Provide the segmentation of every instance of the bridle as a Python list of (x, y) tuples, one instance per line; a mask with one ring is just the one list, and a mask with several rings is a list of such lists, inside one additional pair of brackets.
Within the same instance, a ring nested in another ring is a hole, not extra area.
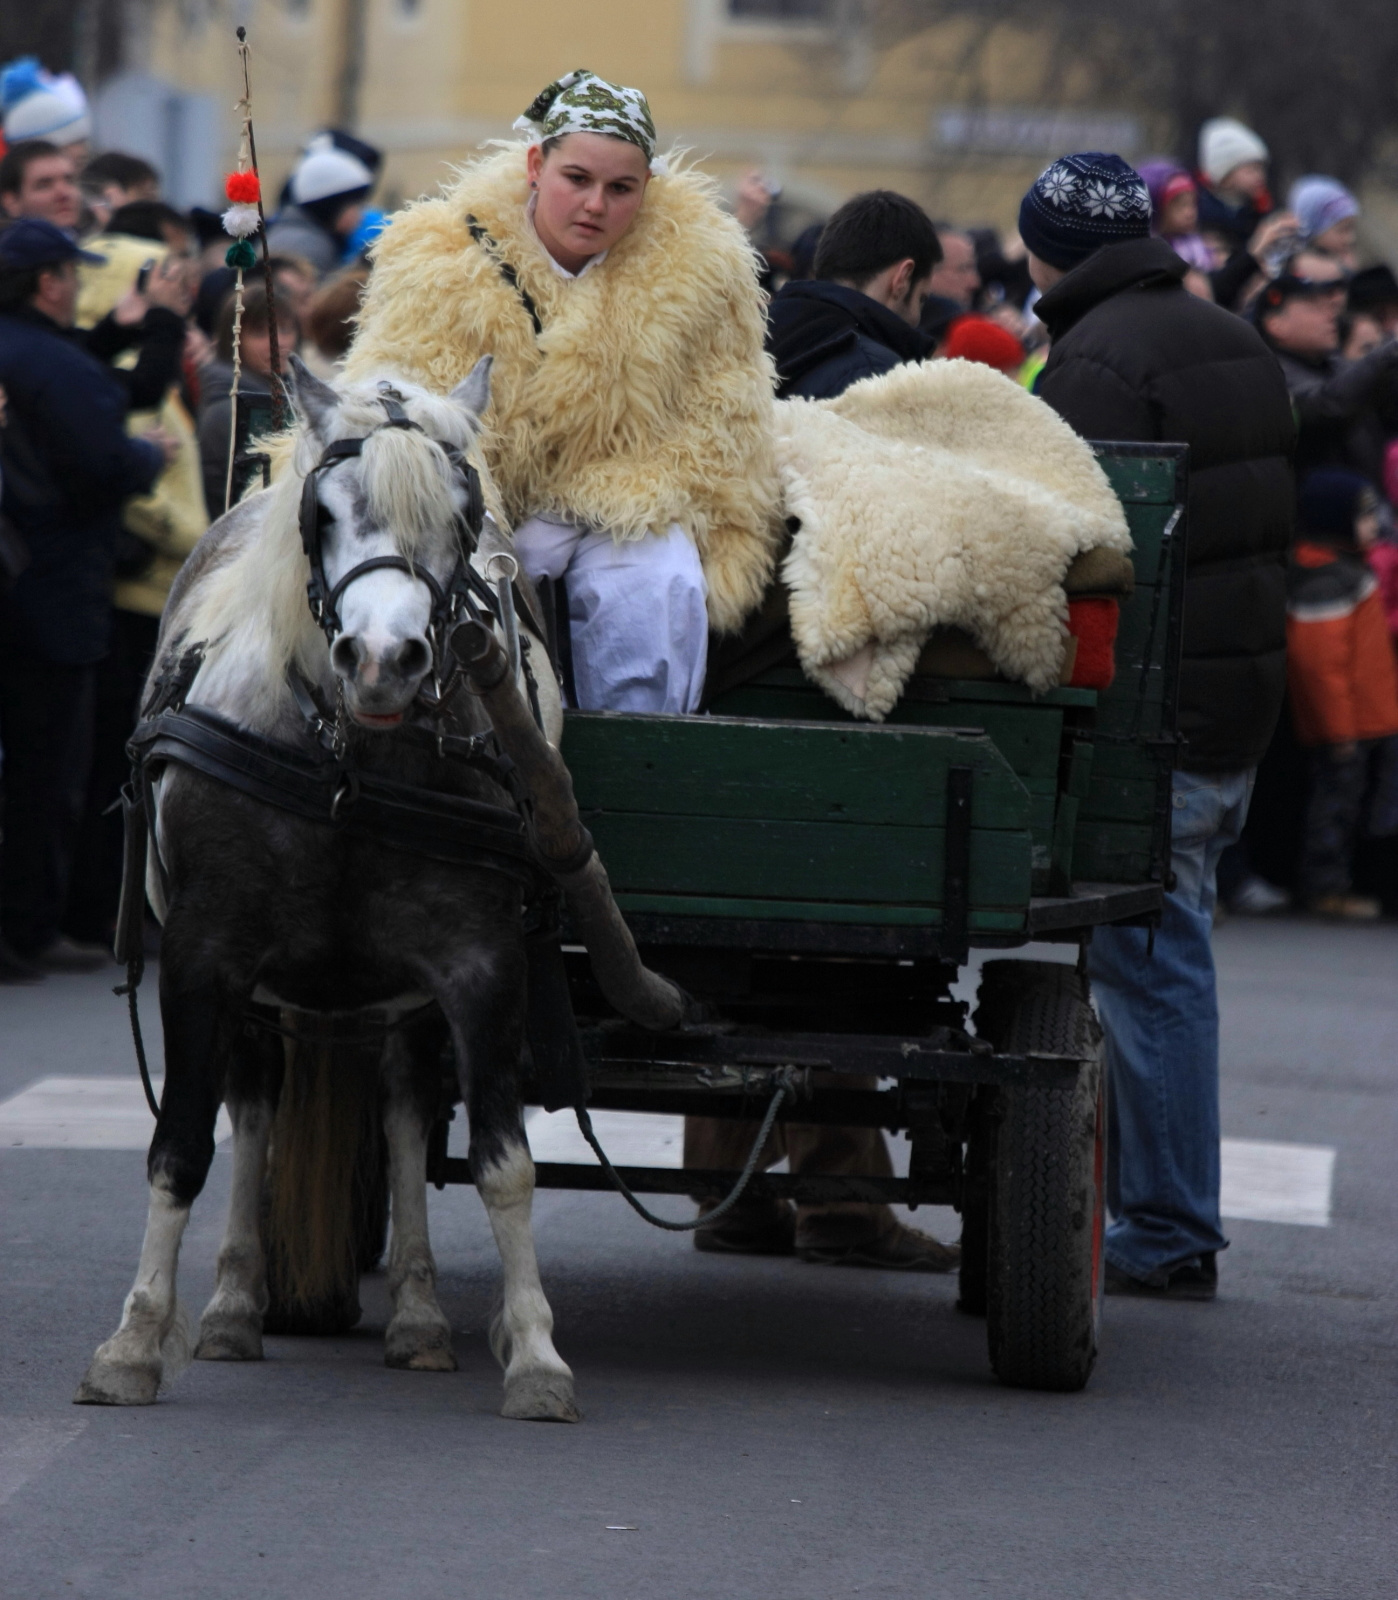
[(433, 598), (429, 628), (437, 669), (452, 659), (447, 644), (450, 632), (464, 620), (494, 622), (496, 601), (485, 579), (471, 565), (484, 521), (485, 507), (479, 472), (454, 445), (436, 439), (466, 491), (466, 507), (456, 518), (456, 560), (445, 586), (423, 565), (415, 565), (402, 555), (378, 555), (354, 565), (331, 587), (324, 571), (323, 540), (329, 514), (318, 499), (318, 477), (344, 460), (360, 456), (366, 441), (384, 428), (424, 432), (420, 425), (406, 416), (402, 394), (387, 383), (380, 383), (378, 399), (386, 412), (385, 420), (364, 436), (331, 442), (304, 480), (298, 515), (302, 546), (311, 568), (306, 593), (312, 616), (332, 646), (343, 628), (338, 608), (348, 586), (374, 570), (399, 570), (425, 585)]

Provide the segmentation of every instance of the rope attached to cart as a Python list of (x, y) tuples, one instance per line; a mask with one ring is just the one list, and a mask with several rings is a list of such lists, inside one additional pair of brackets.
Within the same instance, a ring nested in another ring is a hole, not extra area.
[(796, 1098), (796, 1091), (787, 1068), (779, 1075), (780, 1081), (765, 1115), (747, 1163), (732, 1190), (718, 1206), (693, 1221), (677, 1222), (658, 1217), (642, 1204), (612, 1164), (596, 1138), (588, 1111), (582, 1103), (575, 1107), (579, 1129), (616, 1189), (639, 1216), (654, 1227), (671, 1232), (690, 1232), (712, 1224), (731, 1210), (743, 1195), (756, 1171), (783, 1102), (787, 1097)]

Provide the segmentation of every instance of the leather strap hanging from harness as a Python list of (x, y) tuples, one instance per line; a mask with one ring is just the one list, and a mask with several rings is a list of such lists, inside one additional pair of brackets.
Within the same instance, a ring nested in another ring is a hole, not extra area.
[(473, 215), (468, 214), (465, 219), (472, 239), (476, 242), (495, 264), (502, 279), (516, 294), (531, 320), (536, 337), (542, 333), (543, 327), (536, 305), (529, 293), (519, 283), (517, 271), (514, 266), (500, 258), (498, 244)]
[[(162, 765), (171, 761), (187, 766), (277, 809), (425, 858), (504, 873), (528, 887), (536, 880), (525, 822), (518, 810), (412, 785), (266, 740), (202, 709), (167, 710), (139, 725), (129, 747), (146, 793)], [(483, 745), (463, 757), (504, 785), (513, 775), (505, 760)]]

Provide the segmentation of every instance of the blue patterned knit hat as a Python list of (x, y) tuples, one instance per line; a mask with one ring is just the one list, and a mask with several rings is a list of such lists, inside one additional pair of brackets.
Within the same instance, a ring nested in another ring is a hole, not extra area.
[(1019, 232), (1029, 252), (1063, 271), (1071, 270), (1101, 246), (1150, 235), (1152, 202), (1142, 177), (1118, 155), (1096, 152), (1064, 156), (1050, 165), (1025, 195), (1019, 213)]

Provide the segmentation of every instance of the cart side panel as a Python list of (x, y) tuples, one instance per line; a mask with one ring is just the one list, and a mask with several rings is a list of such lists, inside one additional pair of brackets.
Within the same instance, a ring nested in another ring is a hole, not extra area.
[(1094, 444), (1098, 460), (1122, 502), (1134, 542), (1135, 592), (1121, 609), (1114, 684), (1100, 692), (1091, 738), (1093, 748), (1090, 773), (1073, 830), (1072, 875), (1077, 880), (1103, 884), (1160, 881), (1167, 865), (1185, 539), (1183, 515), (1169, 528), (1186, 495), (1186, 450), (1184, 446), (1111, 444)]
[[(1095, 702), (1094, 691), (1061, 689), (1037, 697), (1026, 686), (1001, 680), (915, 679), (883, 725), (890, 727), (935, 727), (983, 732), (989, 737), (1030, 794), (1029, 826), (1032, 838), (1033, 889), (1036, 894), (1047, 891), (1058, 797), (1060, 757), (1066, 711), (1090, 708)], [(732, 717), (843, 720), (862, 727), (796, 668), (772, 668), (745, 686), (730, 690), (714, 702), (714, 709)]]
[(970, 927), (1003, 930), (1021, 926), (1031, 887), (1030, 795), (988, 737), (928, 728), (569, 712), (563, 746), (584, 820), (592, 831), (622, 910), (681, 915), (800, 920), (855, 917), (861, 924), (939, 927), (944, 901), (948, 785), (954, 767), (972, 772), (969, 897)]

